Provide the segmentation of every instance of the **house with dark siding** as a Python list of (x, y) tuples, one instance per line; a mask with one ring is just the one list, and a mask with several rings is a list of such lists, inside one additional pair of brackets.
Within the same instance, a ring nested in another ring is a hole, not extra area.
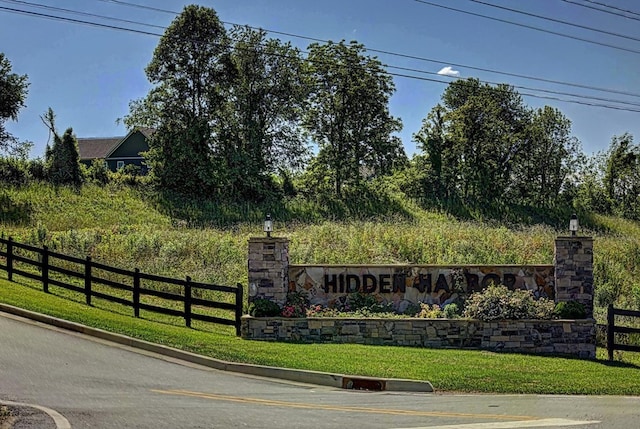
[(144, 159), (143, 153), (149, 150), (148, 140), (154, 131), (148, 128), (137, 128), (130, 131), (125, 137), (115, 137), (105, 138), (101, 137), (91, 138), (77, 138), (80, 160), (84, 164), (88, 166), (96, 159), (103, 160), (108, 169), (114, 172), (128, 165), (134, 165), (140, 167), (143, 174), (147, 173), (148, 169)]

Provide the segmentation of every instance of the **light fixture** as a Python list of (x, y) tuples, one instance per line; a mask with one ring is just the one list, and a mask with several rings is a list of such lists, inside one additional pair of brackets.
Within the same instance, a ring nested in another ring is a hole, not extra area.
[(271, 237), (271, 233), (273, 230), (273, 223), (270, 214), (267, 214), (264, 223), (264, 233), (265, 231), (267, 237)]
[(579, 225), (578, 218), (576, 214), (573, 214), (570, 219), (569, 228), (570, 231), (572, 236), (575, 236), (577, 231), (578, 231)]

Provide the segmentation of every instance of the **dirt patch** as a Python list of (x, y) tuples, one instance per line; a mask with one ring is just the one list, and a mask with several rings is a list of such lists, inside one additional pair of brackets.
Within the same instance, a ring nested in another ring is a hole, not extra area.
[(44, 412), (34, 408), (29, 407), (11, 406), (0, 405), (0, 429), (55, 429), (56, 426), (52, 419)]
[(14, 423), (16, 419), (12, 412), (8, 407), (4, 406), (0, 406), (0, 429), (8, 429), (12, 428)]

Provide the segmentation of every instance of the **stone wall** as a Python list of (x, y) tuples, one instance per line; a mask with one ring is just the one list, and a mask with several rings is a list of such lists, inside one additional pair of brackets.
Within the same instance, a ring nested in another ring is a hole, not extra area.
[(593, 296), (594, 292), (593, 283), (593, 239), (589, 237), (558, 237), (555, 241), (554, 257), (555, 273), (555, 302), (569, 301), (573, 300), (581, 303), (585, 306), (587, 317), (593, 317)]
[(297, 319), (277, 318), (256, 318), (249, 316), (243, 316), (241, 330), (243, 339), (282, 341), (348, 343), (379, 345), (412, 346), (438, 348), (478, 349), (509, 352), (544, 354), (567, 354), (582, 358), (595, 359), (596, 347), (595, 321), (591, 319), (581, 320), (506, 320), (490, 322), (464, 319), (391, 319), (369, 318), (352, 319), (342, 318), (301, 318)]
[(249, 239), (248, 271), (249, 296), (248, 299), (249, 302), (257, 298), (264, 298), (272, 300), (282, 305), (286, 299), (288, 281), (289, 261), (288, 250), (289, 240), (285, 238), (265, 237), (257, 237)]

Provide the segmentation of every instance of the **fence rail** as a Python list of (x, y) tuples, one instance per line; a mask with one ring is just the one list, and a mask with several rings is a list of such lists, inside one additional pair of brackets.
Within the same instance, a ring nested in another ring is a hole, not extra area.
[[(49, 293), (49, 286), (56, 286), (84, 294), (87, 305), (91, 305), (92, 298), (98, 298), (134, 308), (134, 317), (140, 317), (140, 309), (172, 316), (183, 317), (187, 327), (191, 327), (191, 321), (195, 320), (224, 325), (235, 326), (236, 335), (240, 336), (240, 326), (242, 313), (243, 295), (242, 285), (238, 283), (235, 287), (193, 282), (188, 276), (183, 280), (142, 273), (138, 268), (132, 271), (94, 262), (89, 255), (84, 259), (53, 252), (45, 246), (41, 248), (16, 242), (12, 238), (0, 239), (0, 270), (6, 271), (9, 280), (13, 282), (13, 276), (17, 275), (41, 282), (44, 292)], [(234, 296), (234, 303), (223, 302), (193, 297), (193, 291), (214, 291)], [(182, 303), (182, 309), (178, 310), (140, 302), (145, 295)], [(234, 318), (230, 319), (197, 313), (193, 311), (193, 306), (235, 311)], [(165, 292), (145, 287), (145, 281), (180, 287), (181, 293)], [(104, 292), (94, 290), (93, 285), (100, 285), (117, 290), (131, 293), (131, 300)], [(122, 283), (95, 275), (95, 270), (118, 275), (131, 280), (131, 284)], [(50, 273), (56, 273), (83, 281), (81, 286), (72, 284), (67, 281), (52, 278)], [(62, 260), (79, 266), (78, 271), (53, 264), (52, 259)], [(36, 268), (37, 273), (16, 267), (16, 262)], [(37, 258), (31, 259), (15, 251), (20, 250), (35, 253)], [(6, 259), (4, 265), (1, 262), (2, 258)]]
[(615, 350), (636, 352), (640, 352), (640, 345), (633, 345), (616, 343), (615, 333), (626, 334), (640, 334), (640, 328), (636, 328), (623, 326), (615, 326), (615, 316), (623, 316), (635, 318), (640, 318), (640, 311), (636, 311), (620, 309), (616, 309), (613, 305), (609, 305), (607, 315), (607, 347), (609, 360), (613, 360)]

